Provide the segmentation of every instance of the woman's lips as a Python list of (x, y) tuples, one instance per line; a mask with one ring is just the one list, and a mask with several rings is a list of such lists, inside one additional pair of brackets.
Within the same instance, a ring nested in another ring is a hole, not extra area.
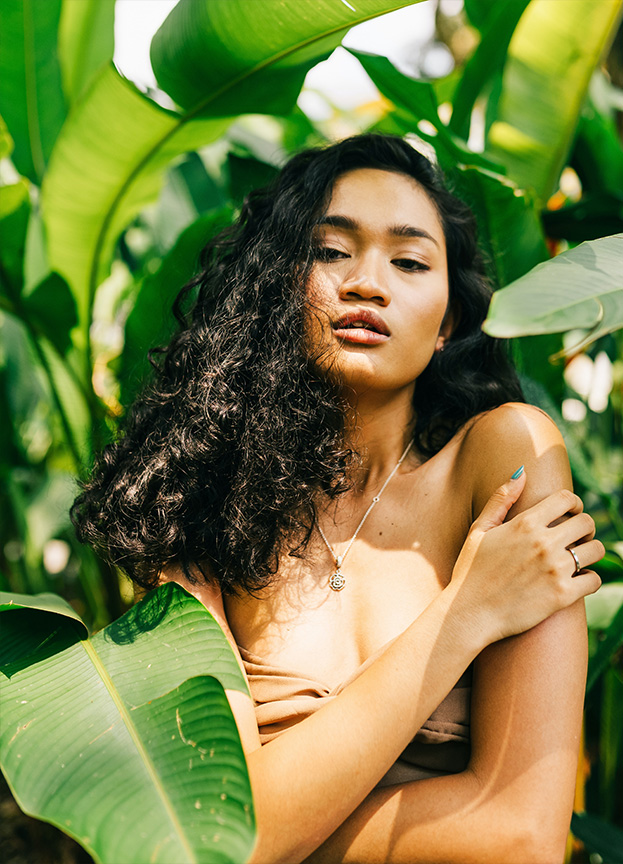
[(389, 336), (376, 331), (355, 327), (348, 327), (334, 330), (336, 336), (344, 341), (356, 344), (373, 345), (379, 344), (389, 339)]
[(390, 335), (390, 331), (382, 317), (374, 311), (367, 308), (355, 308), (340, 317), (333, 326), (335, 334), (345, 342), (364, 345), (375, 345), (386, 341)]

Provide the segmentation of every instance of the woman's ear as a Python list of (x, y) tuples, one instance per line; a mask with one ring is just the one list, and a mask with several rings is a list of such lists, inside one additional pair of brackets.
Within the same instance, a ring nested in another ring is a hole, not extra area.
[(443, 350), (447, 341), (449, 340), (458, 325), (460, 318), (460, 311), (454, 303), (450, 302), (447, 308), (440, 328), (435, 347), (436, 352)]

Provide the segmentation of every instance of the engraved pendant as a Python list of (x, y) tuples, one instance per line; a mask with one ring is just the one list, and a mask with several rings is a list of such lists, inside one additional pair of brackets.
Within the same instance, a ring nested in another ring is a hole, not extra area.
[(329, 579), (329, 585), (331, 589), (335, 591), (339, 591), (343, 589), (346, 583), (345, 578), (338, 567), (336, 571), (332, 573)]

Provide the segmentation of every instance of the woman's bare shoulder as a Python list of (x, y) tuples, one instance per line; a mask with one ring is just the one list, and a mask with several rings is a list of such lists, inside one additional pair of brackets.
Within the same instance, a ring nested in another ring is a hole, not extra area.
[(516, 443), (524, 444), (531, 440), (536, 448), (543, 446), (541, 442), (552, 438), (563, 440), (553, 419), (543, 410), (531, 404), (515, 402), (509, 402), (477, 415), (465, 425), (465, 446), (479, 447), (486, 443), (497, 444), (499, 449), (500, 442), (504, 441), (511, 446)]
[(469, 485), (472, 490), (473, 512), (475, 518), (494, 490), (508, 480), (513, 473), (523, 465), (529, 478), (522, 496), (524, 506), (530, 506), (563, 486), (571, 489), (571, 479), (567, 453), (561, 433), (552, 419), (537, 406), (514, 402), (505, 404), (476, 416), (467, 426), (462, 442), (460, 461), (463, 482)]

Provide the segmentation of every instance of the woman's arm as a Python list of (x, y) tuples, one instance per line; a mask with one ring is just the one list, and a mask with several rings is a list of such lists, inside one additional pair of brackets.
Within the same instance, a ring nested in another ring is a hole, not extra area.
[[(569, 493), (552, 495), (531, 512), (529, 520), (500, 524), (525, 485), (523, 479), (511, 482), (493, 496), (472, 529), (456, 566), (452, 582), (412, 625), (342, 693), (324, 708), (262, 748), (257, 746), (257, 732), (250, 734), (253, 706), (244, 695), (232, 706), (245, 745), (256, 810), (258, 841), (252, 862), (293, 864), (304, 859), (347, 819), (402, 751), (414, 733), (440, 703), (469, 663), (492, 641), (527, 628), (597, 587), (600, 580), (592, 573), (571, 580), (563, 565), (564, 538), (545, 526), (577, 504)], [(218, 619), (227, 624), (215, 588), (212, 596), (199, 596)], [(535, 563), (543, 554), (554, 574), (544, 577)]]
[[(415, 782), (374, 791), (345, 824), (309, 859), (309, 863), (331, 862), (453, 864), (558, 864), (562, 861), (572, 806), (586, 669), (586, 628), (581, 600), (527, 632), (491, 645), (476, 659), (471, 711), (472, 755), (468, 769), (460, 774)], [(519, 458), (526, 462), (528, 478), (526, 490), (512, 512), (517, 514), (561, 486), (570, 487), (568, 463), (560, 435), (549, 419), (527, 406), (509, 406), (490, 413), (478, 422), (466, 442), (464, 464), (475, 476), (474, 511), (478, 513), (498, 476)], [(574, 566), (568, 551), (569, 576)]]

